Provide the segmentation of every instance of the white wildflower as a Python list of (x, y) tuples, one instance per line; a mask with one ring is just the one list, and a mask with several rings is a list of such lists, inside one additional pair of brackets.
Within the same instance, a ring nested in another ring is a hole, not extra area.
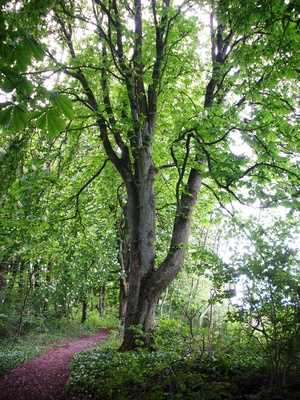
[(35, 153), (36, 156), (42, 158), (44, 158), (44, 154), (38, 150), (36, 150)]
[(17, 202), (19, 208), (23, 208), (23, 205), (20, 200), (18, 200), (18, 204)]
[(208, 114), (208, 113), (206, 109), (202, 112), (199, 112), (198, 117), (198, 119), (206, 118)]

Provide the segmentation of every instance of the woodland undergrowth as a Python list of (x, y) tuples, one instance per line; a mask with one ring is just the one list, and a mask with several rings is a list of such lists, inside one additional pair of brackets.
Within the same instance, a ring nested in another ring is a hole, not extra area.
[(35, 327), (31, 320), (31, 330), (25, 332), (23, 336), (17, 339), (7, 337), (0, 340), (0, 374), (40, 355), (63, 339), (77, 338), (92, 334), (102, 328), (113, 328), (108, 339), (100, 343), (98, 347), (78, 353), (72, 358), (68, 384), (66, 391), (68, 396), (96, 400), (147, 399), (151, 400), (176, 399), (192, 399), (211, 400), (228, 399), (265, 400), (296, 399), (300, 398), (300, 388), (299, 369), (297, 365), (292, 365), (287, 369), (282, 363), (278, 368), (280, 379), (274, 381), (274, 374), (265, 353), (261, 351), (260, 344), (245, 332), (238, 323), (227, 323), (212, 331), (207, 327), (193, 327), (179, 319), (160, 318), (155, 331), (155, 346), (151, 351), (143, 349), (122, 353), (118, 351), (122, 336), (122, 328), (117, 328), (118, 320), (110, 314), (102, 318), (91, 313), (87, 323), (81, 324), (78, 317), (62, 318)]
[(162, 320), (157, 328), (155, 336), (156, 340), (156, 347), (152, 352), (141, 349), (120, 354), (117, 350), (119, 342), (118, 334), (103, 343), (99, 347), (76, 354), (71, 363), (71, 370), (69, 379), (68, 392), (76, 395), (80, 394), (83, 398), (96, 400), (105, 399), (147, 399), (151, 400), (170, 399), (195, 399), (208, 400), (231, 399), (298, 399), (300, 395), (300, 381), (297, 377), (297, 370), (290, 369), (290, 375), (285, 377), (285, 382), (277, 383), (272, 382), (272, 372), (265, 358), (261, 353), (255, 343), (250, 340), (242, 340), (238, 338), (237, 325), (231, 333), (216, 332), (215, 340), (211, 343), (208, 329), (200, 329), (191, 335), (188, 327), (176, 320)]

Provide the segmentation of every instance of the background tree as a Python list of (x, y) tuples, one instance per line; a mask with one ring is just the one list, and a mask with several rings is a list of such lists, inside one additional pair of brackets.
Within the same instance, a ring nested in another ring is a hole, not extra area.
[(298, 221), (293, 216), (289, 216), (284, 220), (279, 217), (262, 217), (258, 220), (252, 216), (251, 220), (244, 221), (245, 233), (244, 252), (240, 253), (235, 253), (233, 257), (233, 264), (241, 276), (241, 282), (243, 282), (243, 295), (239, 297), (239, 304), (229, 315), (242, 323), (248, 336), (257, 341), (262, 352), (268, 360), (270, 380), (272, 384), (279, 386), (285, 385), (287, 375), (292, 374), (297, 364), (299, 336), (299, 280), (298, 271), (299, 259), (298, 238), (299, 234)]

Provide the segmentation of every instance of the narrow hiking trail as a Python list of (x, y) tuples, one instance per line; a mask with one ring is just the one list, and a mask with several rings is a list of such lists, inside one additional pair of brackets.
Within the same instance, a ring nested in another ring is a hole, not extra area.
[(59, 346), (51, 349), (44, 354), (35, 359), (31, 360), (20, 366), (4, 374), (0, 379), (0, 400), (66, 400), (67, 398), (64, 393), (69, 375), (68, 365), (73, 355), (78, 352), (95, 347), (100, 342), (108, 337), (108, 330), (101, 330), (95, 335), (76, 340), (72, 340), (62, 341)]

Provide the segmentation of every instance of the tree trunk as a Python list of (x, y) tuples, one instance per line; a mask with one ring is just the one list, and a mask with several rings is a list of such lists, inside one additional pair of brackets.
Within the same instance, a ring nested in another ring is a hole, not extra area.
[(98, 309), (100, 316), (103, 316), (105, 304), (104, 302), (105, 294), (105, 286), (101, 286), (99, 293)]
[(0, 263), (0, 291), (3, 291), (5, 289), (6, 283), (6, 275), (9, 269), (9, 262), (6, 262), (4, 261)]
[(82, 314), (81, 323), (84, 323), (86, 321), (87, 317), (87, 308), (88, 304), (86, 298), (84, 301), (83, 299), (82, 306)]
[(130, 246), (128, 234), (128, 226), (126, 214), (126, 204), (124, 204), (121, 196), (119, 196), (119, 204), (122, 210), (122, 213), (116, 224), (116, 228), (118, 240), (118, 259), (120, 267), (120, 280), (119, 303), (119, 318), (122, 325), (124, 322), (126, 313), (128, 298), (128, 289), (129, 283), (128, 283), (130, 271)]
[(124, 324), (125, 317), (126, 313), (128, 298), (128, 282), (127, 284), (125, 277), (123, 280), (121, 277), (120, 282), (119, 301), (119, 318), (121, 322), (121, 324)]
[(161, 300), (160, 309), (160, 316), (161, 318), (163, 314), (163, 310), (168, 294), (168, 286), (164, 294), (164, 295)]
[(15, 338), (19, 338), (21, 336), (21, 332), (23, 324), (24, 315), (26, 310), (28, 300), (30, 292), (32, 291), (33, 285), (34, 271), (32, 271), (29, 276), (29, 285), (24, 298), (22, 307), (19, 320), (18, 326), (17, 330), (15, 334)]
[[(182, 194), (174, 224), (171, 243), (169, 251), (165, 259), (157, 269), (154, 269), (152, 253), (148, 248), (148, 254), (145, 254), (147, 246), (151, 247), (147, 236), (143, 233), (138, 237), (139, 241), (134, 241), (131, 246), (131, 265), (129, 287), (129, 296), (125, 322), (125, 329), (123, 341), (119, 351), (127, 351), (133, 349), (142, 343), (147, 347), (151, 347), (153, 343), (153, 332), (155, 311), (158, 300), (160, 296), (167, 288), (182, 268), (188, 242), (192, 212), (196, 202), (201, 183), (200, 173), (195, 169), (191, 169), (188, 182)], [(142, 231), (148, 226), (143, 224), (139, 228), (138, 232)], [(143, 273), (146, 269), (146, 264), (148, 264), (148, 269), (144, 275)], [(143, 207), (138, 207), (140, 212)], [(145, 219), (137, 219), (141, 222)], [(139, 265), (142, 261), (145, 265)], [(150, 210), (146, 209), (149, 215)], [(143, 251), (143, 258), (141, 255)]]

